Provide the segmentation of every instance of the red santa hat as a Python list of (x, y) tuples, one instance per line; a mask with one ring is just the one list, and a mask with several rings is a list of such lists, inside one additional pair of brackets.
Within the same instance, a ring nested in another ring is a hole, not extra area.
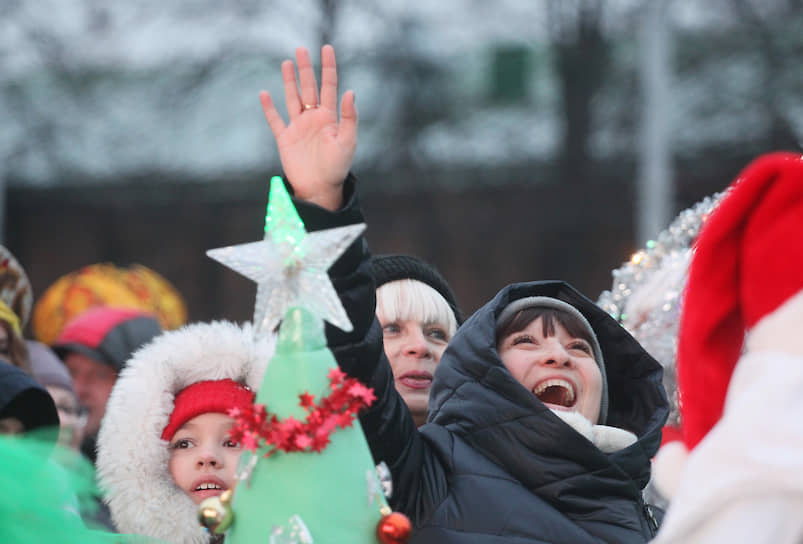
[(680, 324), (677, 367), (684, 442), (689, 451), (696, 446), (721, 417), (732, 372), (741, 354), (745, 333), (759, 321), (803, 289), (803, 160), (800, 154), (774, 153), (760, 157), (745, 168), (708, 220), (697, 239), (684, 299)]

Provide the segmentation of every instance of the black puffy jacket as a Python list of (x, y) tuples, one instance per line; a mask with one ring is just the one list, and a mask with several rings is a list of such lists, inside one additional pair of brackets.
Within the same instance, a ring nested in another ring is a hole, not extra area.
[[(417, 431), (401, 397), (396, 393), (389, 365), (382, 350), (381, 330), (374, 317), (375, 296), (365, 243), (358, 242), (333, 267), (329, 272), (355, 327), (348, 335), (327, 325), (328, 341), (342, 369), (373, 387), (379, 400), (359, 418), (376, 461), (385, 461), (392, 471), (394, 488), (391, 505), (411, 517), (415, 530), (411, 543), (632, 543), (648, 541), (655, 531), (641, 496), (650, 474), (650, 460), (658, 448), (668, 406), (661, 382), (662, 368), (617, 322), (564, 282), (534, 282), (509, 285), (461, 326), (441, 358), (431, 392), (429, 422)], [(585, 315), (598, 337), (606, 364), (609, 393), (608, 425), (626, 429), (638, 435), (636, 444), (607, 455), (556, 416), (511, 376), (496, 353), (495, 318), (513, 299), (538, 295), (555, 297), (573, 305)], [(298, 209), (311, 231), (361, 220), (354, 194), (349, 189), (346, 207), (336, 214)]]

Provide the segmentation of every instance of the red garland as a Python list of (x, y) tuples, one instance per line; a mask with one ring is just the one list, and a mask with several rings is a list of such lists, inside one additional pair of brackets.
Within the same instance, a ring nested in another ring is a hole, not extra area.
[(338, 368), (332, 368), (327, 376), (330, 383), (331, 393), (316, 404), (314, 396), (305, 391), (299, 395), (299, 404), (307, 414), (305, 421), (299, 421), (291, 416), (283, 420), (267, 413), (265, 405), (255, 404), (245, 410), (231, 409), (228, 414), (237, 421), (229, 432), (232, 440), (241, 443), (243, 447), (253, 452), (259, 448), (262, 440), (266, 446), (274, 446), (264, 456), (268, 457), (277, 451), (294, 452), (322, 452), (330, 442), (329, 436), (337, 428), (350, 427), (358, 412), (363, 408), (370, 406), (376, 398), (372, 390), (353, 378), (349, 378)]

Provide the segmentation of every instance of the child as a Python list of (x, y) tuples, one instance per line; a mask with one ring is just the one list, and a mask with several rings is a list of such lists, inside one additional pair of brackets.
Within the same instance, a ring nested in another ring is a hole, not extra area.
[[(563, 282), (534, 282), (510, 285), (463, 324), (452, 339), (435, 372), (427, 424), (418, 431), (394, 386), (391, 370), (382, 351), (378, 323), (369, 321), (375, 310), (370, 277), (364, 277), (367, 252), (360, 239), (329, 271), (355, 329), (346, 335), (327, 328), (329, 344), (343, 371), (373, 387), (378, 400), (359, 418), (376, 461), (384, 460), (392, 471), (394, 487), (390, 505), (411, 517), (415, 530), (411, 542), (465, 543), (506, 542), (624, 543), (647, 542), (658, 528), (640, 494), (650, 475), (650, 459), (658, 447), (668, 404), (661, 383), (661, 367), (621, 326), (597, 306)], [(344, 94), (339, 124), (336, 109), (336, 74), (333, 49), (326, 45), (322, 51), (322, 79), (320, 103), (307, 51), (297, 50), (301, 91), (299, 95), (292, 64), (287, 60), (282, 69), (290, 123), (285, 125), (267, 92), (261, 95), (264, 111), (279, 146), (282, 164), (300, 202), (297, 207), (302, 220), (314, 219), (317, 228), (333, 227), (361, 220), (352, 176), (346, 177), (356, 143), (356, 114), (351, 93)], [(555, 317), (554, 330), (543, 326), (545, 316), (520, 318), (521, 310), (558, 309), (574, 318)], [(544, 358), (528, 351), (545, 344), (554, 346), (556, 355)], [(566, 410), (577, 423), (571, 426), (555, 414)], [(544, 366), (555, 369), (540, 377)]]
[(376, 314), (383, 331), (384, 350), (394, 374), (395, 386), (407, 405), (417, 426), (423, 425), (426, 421), (428, 400), (434, 371), (449, 341), (462, 321), (455, 297), (449, 285), (436, 269), (419, 258), (406, 255), (383, 255), (372, 257), (371, 264), (377, 288), (377, 303)]
[(176, 395), (173, 411), (161, 437), (169, 443), (170, 457), (168, 466), (173, 482), (197, 504), (210, 497), (219, 495), (235, 486), (235, 471), (242, 447), (228, 436), (235, 420), (227, 414), (230, 409), (244, 410), (252, 404), (255, 394), (250, 388), (230, 379), (199, 381), (183, 389)]
[(273, 351), (273, 338), (255, 339), (250, 325), (239, 326), (228, 321), (188, 325), (176, 331), (166, 332), (134, 354), (121, 373), (110, 398), (100, 432), (97, 464), (99, 479), (115, 525), (121, 532), (134, 533), (178, 543), (206, 543), (211, 539), (197, 520), (198, 504), (205, 498), (218, 495), (235, 485), (235, 470), (241, 447), (229, 440), (227, 432), (234, 420), (227, 415), (228, 410), (250, 404)]

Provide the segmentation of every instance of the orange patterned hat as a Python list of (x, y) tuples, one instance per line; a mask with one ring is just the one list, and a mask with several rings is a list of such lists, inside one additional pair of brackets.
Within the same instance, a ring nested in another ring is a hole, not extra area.
[(163, 277), (149, 268), (136, 264), (126, 268), (119, 268), (107, 262), (87, 266), (57, 279), (36, 302), (33, 312), (32, 325), (34, 336), (40, 341), (49, 345), (56, 340), (67, 322), (84, 311), (97, 306), (110, 306), (140, 310), (154, 314), (164, 330), (176, 329), (187, 321), (186, 305), (177, 290)]

